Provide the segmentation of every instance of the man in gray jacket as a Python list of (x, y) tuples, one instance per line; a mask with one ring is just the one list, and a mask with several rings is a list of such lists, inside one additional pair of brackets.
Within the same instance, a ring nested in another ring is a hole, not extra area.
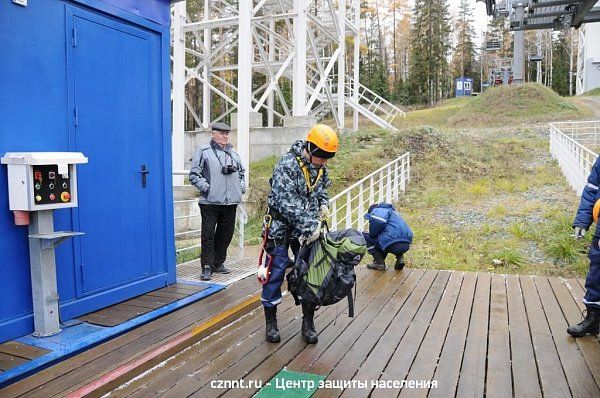
[(226, 274), (230, 272), (224, 265), (227, 249), (232, 239), (235, 225), (237, 205), (241, 202), (242, 196), (245, 192), (245, 171), (240, 158), (229, 143), (230, 127), (224, 123), (216, 123), (211, 126), (212, 130), (212, 138), (209, 144), (205, 144), (195, 151), (189, 176), (190, 183), (196, 187), (200, 192), (199, 204), (202, 218), (201, 243), (201, 257), (202, 273), (201, 280), (210, 280), (213, 272)]

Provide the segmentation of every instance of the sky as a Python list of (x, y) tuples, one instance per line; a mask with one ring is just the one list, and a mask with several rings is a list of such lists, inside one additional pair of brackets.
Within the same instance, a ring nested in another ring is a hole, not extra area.
[[(474, 22), (474, 27), (477, 34), (476, 41), (477, 45), (481, 44), (482, 38), (481, 36), (482, 32), (485, 32), (487, 25), (487, 21), (492, 18), (487, 16), (485, 3), (480, 1), (476, 2), (475, 0), (469, 0), (473, 12)], [(460, 0), (449, 0), (450, 12), (454, 14), (458, 14), (459, 4), (460, 6)]]

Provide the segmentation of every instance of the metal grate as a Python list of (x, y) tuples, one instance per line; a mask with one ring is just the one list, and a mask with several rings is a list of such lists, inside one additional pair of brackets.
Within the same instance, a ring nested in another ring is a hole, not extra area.
[[(226, 268), (230, 269), (232, 273), (226, 274), (221, 274), (213, 273), (212, 278), (209, 282), (227, 285), (231, 284), (254, 274), (257, 272), (257, 259), (252, 257), (244, 257), (240, 258), (234, 258), (228, 259), (225, 263)], [(178, 280), (184, 280), (200, 282), (200, 277), (202, 272), (200, 260), (193, 260), (177, 266), (177, 276)]]

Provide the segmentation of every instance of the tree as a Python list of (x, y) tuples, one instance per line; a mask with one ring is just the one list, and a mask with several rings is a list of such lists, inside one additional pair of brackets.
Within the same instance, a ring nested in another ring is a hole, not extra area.
[(412, 20), (411, 43), (410, 92), (411, 102), (433, 104), (450, 93), (451, 87), (451, 77), (447, 58), (450, 48), (449, 38), (451, 31), (448, 13), (448, 6), (445, 0), (416, 0)]
[(454, 29), (456, 37), (456, 42), (455, 51), (452, 58), (452, 73), (454, 77), (474, 77), (475, 74), (473, 69), (474, 65), (475, 51), (474, 39), (475, 33), (473, 26), (473, 16), (468, 0), (461, 0), (458, 17), (455, 22)]
[(563, 30), (553, 42), (552, 71), (553, 75), (552, 80), (552, 89), (562, 96), (566, 96), (569, 95), (569, 67), (570, 45), (569, 38)]

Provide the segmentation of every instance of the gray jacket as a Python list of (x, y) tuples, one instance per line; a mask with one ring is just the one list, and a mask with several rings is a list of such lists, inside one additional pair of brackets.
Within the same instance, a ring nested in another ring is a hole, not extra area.
[[(205, 144), (195, 151), (189, 175), (190, 183), (196, 187), (200, 192), (199, 204), (226, 205), (240, 204), (243, 192), (245, 194), (245, 170), (238, 154), (232, 148), (230, 144), (223, 148), (211, 140), (210, 144)], [(222, 167), (232, 166), (238, 170), (228, 174), (222, 174)]]

